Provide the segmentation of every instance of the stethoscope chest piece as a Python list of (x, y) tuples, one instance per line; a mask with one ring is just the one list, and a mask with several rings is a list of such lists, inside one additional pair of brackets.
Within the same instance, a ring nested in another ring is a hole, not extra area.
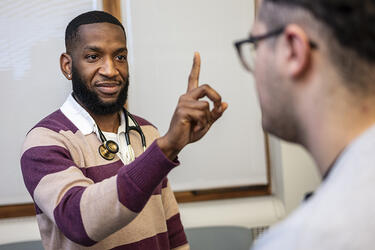
[(119, 148), (118, 144), (111, 140), (107, 140), (109, 141), (105, 141), (102, 145), (99, 146), (99, 152), (102, 157), (107, 160), (112, 160), (115, 158), (116, 154), (119, 150)]
[[(125, 138), (127, 146), (129, 149), (128, 151), (131, 156), (129, 157), (133, 160), (135, 159), (133, 150), (130, 145), (130, 139), (129, 134), (130, 130), (134, 130), (139, 133), (140, 137), (141, 137), (142, 145), (144, 152), (146, 149), (146, 140), (141, 128), (138, 123), (130, 113), (125, 109), (123, 109), (125, 118)], [(98, 149), (100, 154), (104, 159), (108, 160), (112, 160), (115, 158), (116, 154), (119, 150), (119, 145), (114, 141), (110, 140), (106, 140), (105, 136), (104, 135), (100, 129), (99, 126), (97, 126), (100, 138), (102, 142)], [(136, 126), (129, 126), (128, 115), (135, 125)]]

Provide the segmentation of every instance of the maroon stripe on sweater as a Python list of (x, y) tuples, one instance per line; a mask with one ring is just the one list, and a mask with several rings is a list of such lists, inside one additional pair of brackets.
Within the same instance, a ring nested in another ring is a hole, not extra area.
[(165, 178), (164, 179), (162, 183), (162, 188), (163, 188), (167, 187), (168, 183), (168, 178), (167, 177)]
[(39, 127), (44, 127), (56, 132), (60, 132), (61, 130), (66, 131), (72, 131), (74, 134), (79, 129), (62, 113), (60, 109), (49, 115), (36, 124), (34, 128)]
[(178, 213), (167, 220), (168, 235), (171, 248), (175, 248), (183, 245), (187, 243), (187, 239), (184, 230), (182, 223), (181, 224), (180, 214)]
[(138, 123), (140, 126), (144, 126), (148, 125), (152, 126), (157, 129), (156, 126), (153, 125), (153, 124), (146, 120), (138, 116), (132, 114), (132, 115)]
[(120, 160), (117, 161), (112, 163), (101, 165), (93, 167), (85, 168), (81, 168), (81, 170), (85, 176), (91, 179), (96, 183), (104, 180), (105, 179), (109, 178), (117, 174), (120, 168), (124, 166), (123, 162)]
[[(116, 162), (104, 165), (97, 166), (88, 168), (82, 168), (80, 169), (86, 177), (92, 179), (95, 183), (103, 181), (103, 180), (111, 177), (117, 175), (119, 169), (123, 167), (126, 168), (121, 160), (116, 161)], [(152, 194), (155, 195), (161, 194), (162, 184), (162, 183), (157, 186)], [(165, 181), (162, 182), (165, 183)]]
[(155, 141), (154, 141), (147, 150), (127, 166), (118, 171), (117, 185), (119, 200), (126, 207), (134, 212), (140, 212), (156, 188), (162, 181), (173, 167), (177, 166), (180, 162), (173, 162), (167, 159)]
[(162, 189), (166, 187), (167, 187), (168, 180), (166, 176), (161, 183), (156, 187), (152, 194), (153, 195), (160, 195), (162, 193)]
[(28, 190), (33, 198), (34, 191), (39, 182), (44, 176), (61, 171), (65, 170), (70, 167), (75, 165), (71, 158), (70, 153), (66, 149), (59, 146), (40, 146), (31, 148), (24, 152), (21, 158), (21, 168), (25, 184)]
[(168, 235), (165, 231), (165, 233), (161, 233), (149, 238), (144, 239), (140, 241), (129, 244), (124, 245), (113, 248), (111, 249), (114, 250), (164, 250), (170, 250), (170, 248), (168, 239)]
[(152, 194), (153, 195), (160, 195), (162, 190), (162, 183), (160, 183), (154, 190)]
[(68, 238), (74, 242), (86, 246), (93, 246), (96, 242), (89, 238), (84, 228), (81, 215), (80, 207), (80, 203), (82, 194), (86, 188), (84, 187), (74, 187), (68, 190), (58, 205), (54, 210), (54, 216), (56, 224), (62, 233)]

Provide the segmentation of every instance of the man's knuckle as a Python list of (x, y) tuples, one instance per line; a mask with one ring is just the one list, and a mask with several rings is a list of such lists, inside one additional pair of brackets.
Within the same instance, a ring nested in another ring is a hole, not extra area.
[(180, 106), (178, 108), (177, 106), (176, 112), (175, 112), (177, 116), (180, 116), (184, 114), (185, 110), (186, 109)]
[(202, 88), (207, 90), (208, 89), (211, 87), (207, 84), (202, 84), (201, 86)]
[(208, 102), (207, 101), (203, 101), (202, 104), (203, 108), (205, 109), (209, 109), (210, 106)]
[(184, 102), (186, 98), (186, 94), (184, 94), (180, 96), (178, 102)]

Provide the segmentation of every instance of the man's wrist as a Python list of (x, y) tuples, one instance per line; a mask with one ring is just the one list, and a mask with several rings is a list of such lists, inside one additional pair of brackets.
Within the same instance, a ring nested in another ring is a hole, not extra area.
[(169, 141), (167, 137), (165, 136), (164, 136), (157, 139), (156, 142), (159, 147), (164, 154), (169, 160), (174, 161), (177, 157), (177, 156), (180, 151), (180, 150), (175, 148)]

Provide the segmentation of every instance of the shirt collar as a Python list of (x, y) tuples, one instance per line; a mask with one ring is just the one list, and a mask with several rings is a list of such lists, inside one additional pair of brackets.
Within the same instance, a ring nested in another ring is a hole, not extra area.
[(375, 149), (375, 144), (374, 140), (375, 136), (375, 125), (373, 125), (363, 132), (353, 140), (343, 149), (341, 151), (336, 158), (329, 170), (324, 177), (323, 181), (328, 180), (330, 176), (334, 175), (345, 165), (351, 165), (346, 163), (354, 159), (350, 157), (366, 155), (366, 149), (371, 150)]
[[(81, 131), (83, 135), (87, 135), (91, 133), (95, 132), (100, 140), (100, 138), (97, 126), (94, 120), (91, 116), (74, 98), (71, 93), (60, 109), (65, 116)], [(125, 131), (126, 126), (125, 121), (125, 116), (124, 112), (121, 112), (121, 116), (120, 125), (118, 129), (118, 134), (126, 132)], [(129, 125), (134, 126), (133, 120), (129, 119)]]
[(97, 133), (97, 128), (96, 124), (94, 120), (86, 110), (73, 98), (72, 94), (70, 94), (65, 102), (60, 109), (65, 116), (85, 135), (87, 135), (93, 132)]

